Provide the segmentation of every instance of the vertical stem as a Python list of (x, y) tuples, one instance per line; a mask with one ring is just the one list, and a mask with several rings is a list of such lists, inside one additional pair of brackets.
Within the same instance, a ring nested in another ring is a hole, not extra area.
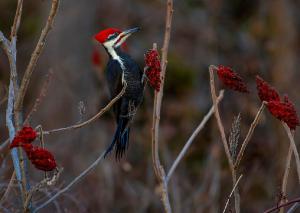
[(282, 123), (290, 141), (290, 144), (292, 147), (295, 158), (297, 171), (299, 183), (300, 183), (300, 163), (299, 154), (297, 150), (296, 143), (295, 145), (294, 137), (289, 127), (284, 123)]
[[(6, 124), (8, 128), (10, 141), (11, 143), (15, 135), (15, 129), (13, 121), (13, 106), (15, 97), (14, 90), (13, 81), (12, 79), (10, 80), (9, 89), (8, 100), (6, 114)], [(20, 150), (17, 149), (19, 148), (15, 148), (11, 150), (12, 160), (13, 158), (13, 163), (16, 174), (17, 179), (21, 190), (21, 195), (23, 202), (25, 198), (25, 186), (23, 182), (22, 181), (22, 174), (21, 169), (19, 156), (18, 154)]]
[[(285, 170), (282, 182), (281, 192), (283, 196), (283, 199), (281, 199), (280, 204), (284, 204), (286, 201), (285, 197), (286, 195), (286, 191), (288, 179), (290, 169), (291, 165), (291, 160), (293, 152), (293, 149), (291, 144), (290, 144), (287, 157), (286, 161)], [(280, 213), (284, 213), (284, 208), (281, 208), (280, 211)]]
[[(215, 85), (214, 78), (214, 69), (216, 69), (216, 67), (212, 65), (209, 66), (210, 82), (211, 94), (214, 107), (214, 112), (220, 134), (227, 158), (231, 172), (232, 176), (233, 186), (236, 185), (237, 179), (237, 171), (235, 167), (234, 168), (234, 163), (230, 153), (223, 124), (220, 115), (219, 111), (217, 98)], [(240, 197), (239, 195), (238, 188), (237, 186), (234, 190), (235, 204), (235, 211), (236, 213), (240, 213)]]
[[(163, 46), (162, 50), (161, 69), (161, 84), (160, 91), (155, 93), (153, 112), (152, 136), (152, 150), (153, 164), (154, 170), (159, 182), (161, 190), (161, 199), (164, 206), (165, 212), (170, 213), (172, 212), (168, 194), (168, 188), (167, 184), (166, 175), (163, 167), (160, 162), (159, 155), (159, 133), (160, 117), (161, 109), (163, 94), (164, 82), (167, 64), (167, 60), (169, 45), (171, 29), (173, 10), (173, 0), (167, 0), (167, 5), (166, 22), (164, 38)], [(157, 47), (154, 43), (154, 49)]]
[(215, 117), (217, 121), (218, 128), (221, 135), (221, 137), (225, 151), (229, 165), (231, 170), (233, 170), (233, 162), (230, 153), (229, 149), (228, 144), (225, 133), (224, 126), (223, 126), (219, 111), (216, 92), (215, 86), (214, 75), (213, 70), (216, 68), (212, 65), (211, 64), (209, 68), (210, 80), (211, 92), (213, 104), (215, 109), (214, 110)]
[(243, 142), (237, 157), (235, 163), (235, 168), (239, 168), (238, 167), (241, 161), (246, 148), (252, 136), (256, 126), (257, 126), (259, 120), (265, 107), (265, 103), (263, 102), (260, 107), (253, 121)]

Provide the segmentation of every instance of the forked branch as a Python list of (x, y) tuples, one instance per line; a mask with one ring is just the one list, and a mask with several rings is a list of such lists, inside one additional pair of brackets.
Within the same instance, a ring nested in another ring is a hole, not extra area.
[(45, 45), (45, 42), (48, 34), (52, 27), (54, 20), (55, 16), (57, 13), (59, 2), (59, 0), (52, 0), (51, 8), (46, 24), (43, 29), (41, 33), (40, 37), (34, 50), (32, 54), (28, 65), (26, 69), (23, 77), (21, 83), (19, 93), (17, 97), (15, 105), (15, 109), (16, 113), (20, 113), (22, 107), (25, 94), (26, 94), (29, 83), (34, 69), (37, 63), (39, 57)]

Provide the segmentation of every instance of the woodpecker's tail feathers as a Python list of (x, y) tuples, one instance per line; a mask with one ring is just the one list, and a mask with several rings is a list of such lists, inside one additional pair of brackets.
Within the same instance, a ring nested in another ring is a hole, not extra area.
[(129, 137), (130, 129), (128, 128), (126, 128), (122, 134), (121, 133), (120, 139), (121, 140), (117, 141), (116, 146), (115, 156), (117, 160), (120, 160), (124, 154), (127, 149), (128, 149), (129, 143)]
[(115, 146), (115, 156), (117, 160), (120, 160), (128, 147), (129, 143), (129, 134), (130, 130), (128, 126), (129, 126), (129, 118), (121, 117), (118, 122), (117, 128), (115, 132), (114, 137), (112, 142), (106, 151), (104, 157), (106, 157), (114, 148)]

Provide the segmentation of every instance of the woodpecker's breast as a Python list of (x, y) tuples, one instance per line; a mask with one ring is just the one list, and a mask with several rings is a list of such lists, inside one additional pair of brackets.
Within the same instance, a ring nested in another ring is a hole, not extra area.
[(143, 91), (143, 86), (144, 86), (142, 82), (142, 73), (136, 62), (131, 59), (128, 59), (123, 61), (125, 66), (124, 75), (124, 80), (126, 81), (127, 85), (126, 93), (123, 95), (127, 97), (140, 98), (139, 96), (142, 95)]
[(119, 61), (111, 58), (108, 64), (106, 72), (109, 88), (112, 98), (118, 94), (123, 87), (122, 82), (122, 77), (126, 81), (127, 85), (126, 91), (122, 98), (124, 98), (133, 100), (138, 103), (141, 101), (143, 95), (144, 85), (142, 82), (142, 78), (143, 74), (141, 70), (135, 61), (128, 55), (123, 53), (119, 55), (122, 62), (122, 66)]

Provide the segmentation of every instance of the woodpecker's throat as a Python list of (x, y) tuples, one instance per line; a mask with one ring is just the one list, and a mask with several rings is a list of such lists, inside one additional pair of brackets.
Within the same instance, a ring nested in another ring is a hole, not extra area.
[(112, 59), (117, 61), (119, 64), (123, 72), (122, 73), (122, 84), (126, 83), (125, 82), (125, 74), (126, 68), (124, 64), (123, 60), (120, 55), (118, 55), (119, 50), (120, 52), (119, 48), (116, 48), (116, 50), (113, 46), (105, 44), (104, 44), (104, 46), (107, 52)]
[(121, 56), (118, 55), (116, 50), (112, 47), (106, 47), (106, 49), (110, 57), (114, 60), (118, 61), (123, 71), (125, 71), (125, 68), (123, 60), (121, 57)]

